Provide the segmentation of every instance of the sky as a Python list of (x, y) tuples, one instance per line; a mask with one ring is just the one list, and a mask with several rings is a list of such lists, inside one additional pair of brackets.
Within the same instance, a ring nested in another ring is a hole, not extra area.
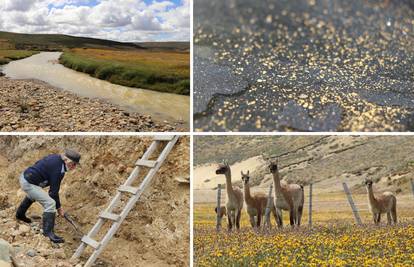
[(0, 31), (5, 31), (23, 33), (54, 33), (106, 39), (125, 42), (156, 41), (190, 41), (190, 0), (170, 0), (166, 1), (160, 0), (0, 0)]

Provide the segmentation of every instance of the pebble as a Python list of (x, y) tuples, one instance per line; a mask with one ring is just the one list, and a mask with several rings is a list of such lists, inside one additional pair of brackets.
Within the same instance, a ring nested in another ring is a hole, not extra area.
[(37, 256), (35, 255), (37, 254), (36, 251), (34, 249), (29, 249), (26, 254), (27, 255), (31, 257)]
[(30, 232), (31, 228), (28, 226), (23, 224), (22, 223), (19, 227), (18, 231), (20, 235), (24, 235), (29, 232)]

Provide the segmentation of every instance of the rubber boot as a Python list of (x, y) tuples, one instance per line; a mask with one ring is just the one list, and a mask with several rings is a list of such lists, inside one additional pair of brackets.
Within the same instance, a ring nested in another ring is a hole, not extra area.
[(26, 217), (26, 213), (29, 208), (29, 207), (35, 202), (26, 196), (20, 204), (16, 212), (16, 219), (20, 220), (27, 223), (31, 223), (32, 221), (30, 218)]
[(55, 219), (56, 213), (54, 212), (44, 212), (43, 215), (43, 235), (49, 237), (50, 240), (55, 243), (63, 243), (64, 241), (64, 239), (54, 234)]

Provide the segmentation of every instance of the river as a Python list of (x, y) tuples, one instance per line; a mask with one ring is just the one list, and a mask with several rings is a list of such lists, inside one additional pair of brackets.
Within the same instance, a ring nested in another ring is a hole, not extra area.
[(141, 114), (151, 115), (155, 120), (173, 122), (182, 121), (188, 124), (189, 120), (189, 109), (190, 100), (188, 96), (179, 95), (129, 87), (113, 84), (109, 82), (92, 77), (86, 74), (69, 69), (58, 63), (61, 52), (42, 52), (24, 59), (13, 61), (2, 67), (2, 72), (8, 77), (14, 79), (35, 79), (43, 81), (51, 85), (74, 93), (80, 96), (91, 98), (100, 98), (117, 105), (130, 112), (137, 112)]

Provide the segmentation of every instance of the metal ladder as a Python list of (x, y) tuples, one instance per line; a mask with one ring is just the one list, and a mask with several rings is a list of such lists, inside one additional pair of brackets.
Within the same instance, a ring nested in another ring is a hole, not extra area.
[[(169, 136), (163, 135), (161, 136), (155, 136), (152, 143), (144, 154), (135, 164), (135, 168), (123, 185), (119, 186), (118, 191), (115, 196), (111, 201), (108, 207), (104, 211), (100, 213), (98, 220), (89, 233), (82, 238), (80, 245), (72, 257), (72, 259), (78, 259), (88, 245), (93, 248), (93, 252), (83, 267), (90, 267), (95, 261), (114, 235), (128, 214), (134, 206), (151, 181), (154, 176), (178, 140), (179, 136)], [(104, 224), (108, 220), (112, 222), (112, 225), (101, 241), (95, 241), (93, 238), (99, 231)], [(112, 212), (117, 205), (124, 193), (131, 195), (127, 203), (120, 214), (116, 214)], [(138, 187), (131, 187), (132, 184), (138, 176), (142, 167), (149, 168), (149, 170), (144, 179)], [(168, 142), (156, 160), (148, 160), (157, 149), (160, 144)]]

